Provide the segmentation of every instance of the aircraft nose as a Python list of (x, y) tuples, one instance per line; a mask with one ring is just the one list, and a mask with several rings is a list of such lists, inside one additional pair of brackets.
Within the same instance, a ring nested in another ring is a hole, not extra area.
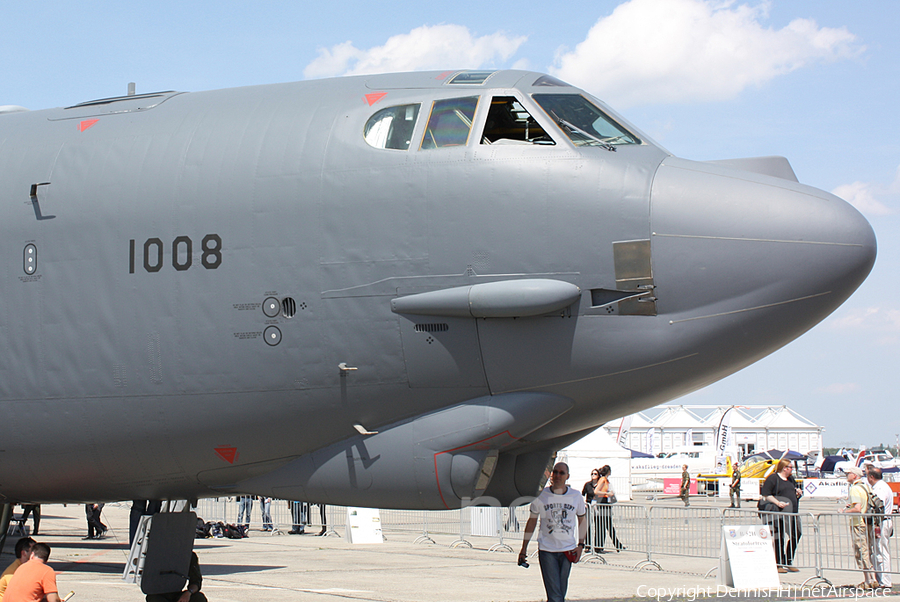
[(777, 326), (799, 335), (836, 309), (863, 282), (873, 266), (876, 254), (876, 238), (870, 225), (856, 209), (834, 195), (795, 182), (701, 163), (668, 158), (659, 169), (651, 193), (651, 217), (653, 268), (659, 312), (675, 314), (673, 320), (752, 313), (780, 316)]

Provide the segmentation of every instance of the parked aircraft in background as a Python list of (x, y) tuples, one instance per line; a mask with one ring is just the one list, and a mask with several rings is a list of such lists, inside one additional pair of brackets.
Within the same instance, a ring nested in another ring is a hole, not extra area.
[(850, 459), (838, 462), (834, 464), (833, 471), (835, 475), (845, 475), (849, 467), (855, 466), (861, 468), (867, 464), (870, 464), (888, 472), (895, 472), (900, 471), (900, 460), (895, 459), (889, 450), (885, 449), (873, 449), (867, 450), (864, 446)]
[(0, 256), (3, 260), (0, 350), (0, 494), (5, 503), (197, 498), (242, 492), (338, 504), (401, 508), (450, 509), (482, 495), (505, 505), (537, 493), (555, 452), (609, 420), (665, 402), (725, 377), (783, 346), (829, 315), (861, 284), (873, 265), (877, 246), (871, 226), (853, 207), (829, 193), (799, 183), (783, 157), (700, 162), (676, 158), (599, 100), (551, 76), (522, 71), (460, 71), (375, 75), (195, 93), (164, 92), (98, 100), (58, 109), (0, 113)]

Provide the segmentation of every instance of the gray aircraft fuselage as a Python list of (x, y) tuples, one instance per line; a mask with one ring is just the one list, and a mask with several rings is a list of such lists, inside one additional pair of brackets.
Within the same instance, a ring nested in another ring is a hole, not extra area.
[(875, 260), (873, 229), (854, 208), (828, 193), (798, 183), (786, 161), (776, 158), (701, 163), (674, 157), (597, 100), (555, 79), (525, 71), (396, 73), (194, 93), (164, 93), (109, 99), (59, 109), (0, 113), (0, 256), (3, 260), (0, 320), (0, 495), (6, 503), (191, 498), (241, 492), (361, 506), (443, 509), (486, 495), (504, 504), (537, 492), (552, 454), (608, 420), (665, 402), (723, 378), (787, 344), (833, 312), (864, 280)]

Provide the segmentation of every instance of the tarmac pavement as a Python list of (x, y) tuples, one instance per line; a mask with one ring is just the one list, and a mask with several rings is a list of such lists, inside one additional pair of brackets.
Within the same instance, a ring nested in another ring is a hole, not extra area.
[[(331, 536), (272, 534), (252, 529), (249, 537), (241, 540), (219, 539), (194, 540), (204, 577), (203, 591), (211, 602), (304, 601), (328, 602), (365, 601), (420, 602), (427, 599), (442, 602), (531, 602), (545, 599), (537, 557), (530, 558), (531, 568), (517, 567), (516, 556), (521, 540), (508, 542), (516, 552), (488, 552), (495, 540), (470, 536), (473, 548), (449, 548), (455, 537), (434, 536), (435, 544), (414, 544), (415, 534), (387, 532), (384, 544), (351, 545), (344, 537)], [(110, 528), (104, 540), (84, 540), (86, 523), (83, 505), (44, 505), (39, 540), (51, 545), (51, 565), (56, 571), (60, 594), (75, 591), (73, 602), (124, 602), (145, 600), (138, 586), (121, 581), (128, 552), (128, 503), (107, 504), (102, 518)], [(716, 559), (665, 557), (664, 570), (634, 570), (646, 555), (626, 551), (603, 555), (609, 564), (590, 562), (573, 566), (567, 600), (632, 599), (692, 600), (701, 597), (733, 599), (715, 584)], [(809, 570), (781, 576), (783, 585), (799, 586), (815, 575)], [(12, 562), (12, 544), (17, 537), (10, 536), (0, 562), (1, 568)], [(801, 597), (835, 597), (841, 590), (808, 590)], [(795, 599), (797, 592), (782, 591), (778, 598)], [(846, 598), (862, 593), (845, 591)], [(537, 551), (536, 542), (532, 542), (529, 552)], [(337, 532), (343, 534), (343, 526), (337, 526)]]

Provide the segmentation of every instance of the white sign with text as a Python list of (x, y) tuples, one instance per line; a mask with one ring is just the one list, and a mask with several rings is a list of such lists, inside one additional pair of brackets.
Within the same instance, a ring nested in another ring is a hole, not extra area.
[(804, 497), (817, 498), (824, 498), (839, 499), (848, 497), (849, 493), (849, 486), (846, 480), (828, 479), (804, 479), (803, 486)]
[[(752, 478), (743, 478), (741, 484), (741, 500), (756, 500), (759, 496), (759, 491), (760, 483), (758, 479)], [(719, 478), (719, 491), (718, 498), (730, 499), (730, 490), (731, 478)]]
[(779, 588), (780, 584), (774, 554), (772, 530), (766, 525), (737, 525), (723, 527), (721, 543), (720, 563), (718, 573), (718, 584), (739, 589)]
[(347, 510), (347, 535), (348, 541), (352, 544), (362, 544), (383, 543), (383, 534), (380, 519), (379, 509), (350, 507)]

